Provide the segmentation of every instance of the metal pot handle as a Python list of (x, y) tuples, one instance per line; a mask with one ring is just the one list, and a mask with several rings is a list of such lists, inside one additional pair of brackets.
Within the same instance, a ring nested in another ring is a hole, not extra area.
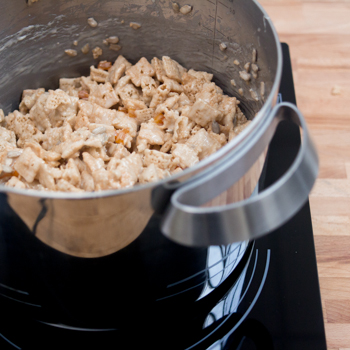
[[(205, 174), (197, 180), (185, 185), (176, 191), (171, 198), (170, 204), (161, 224), (162, 232), (171, 239), (184, 245), (195, 246), (225, 245), (235, 242), (255, 239), (278, 228), (296, 214), (306, 201), (317, 177), (319, 168), (317, 152), (308, 132), (305, 119), (295, 105), (288, 103), (281, 103), (273, 109), (266, 122), (259, 130), (255, 130), (252, 137), (242, 142), (232, 155), (227, 156), (213, 169)], [(223, 206), (204, 208), (200, 207), (229, 188), (243, 176), (253, 165), (269, 144), (280, 121), (284, 120), (292, 121), (303, 129), (303, 139), (296, 158), (287, 172), (273, 185), (257, 195), (240, 202)]]

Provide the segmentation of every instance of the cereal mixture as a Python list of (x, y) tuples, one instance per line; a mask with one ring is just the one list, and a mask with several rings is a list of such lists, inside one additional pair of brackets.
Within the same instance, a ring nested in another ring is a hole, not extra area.
[(60, 79), (59, 89), (46, 92), (43, 88), (35, 90), (24, 90), (19, 109), (6, 116), (0, 109), (0, 182), (9, 187), (40, 190), (74, 192), (129, 188), (139, 183), (143, 184), (159, 180), (182, 171), (192, 166), (218, 150), (239, 134), (249, 123), (239, 108), (239, 102), (236, 98), (226, 96), (216, 84), (211, 82), (213, 75), (209, 73), (186, 69), (169, 57), (155, 58), (150, 62), (143, 57), (134, 66), (121, 55), (114, 63), (101, 61), (97, 67), (90, 67), (90, 76), (71, 79)]

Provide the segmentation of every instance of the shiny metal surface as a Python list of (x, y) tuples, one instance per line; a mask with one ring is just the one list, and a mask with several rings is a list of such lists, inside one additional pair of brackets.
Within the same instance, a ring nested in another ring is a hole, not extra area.
[(12, 193), (8, 195), (8, 203), (36, 237), (53, 248), (71, 255), (89, 258), (108, 255), (120, 250), (135, 240), (143, 231), (151, 218), (153, 211), (150, 205), (150, 191), (145, 190), (140, 193), (136, 191), (127, 194), (102, 198), (79, 200), (43, 198), (35, 198)]
[[(118, 0), (103, 1), (89, 0), (40, 0), (29, 7), (24, 0), (13, 0), (3, 4), (0, 16), (0, 97), (0, 107), (6, 112), (17, 108), (22, 90), (29, 88), (56, 88), (59, 77), (73, 77), (88, 73), (89, 66), (96, 63), (92, 56), (80, 54), (74, 58), (66, 56), (63, 50), (73, 48), (73, 40), (79, 40), (78, 50), (88, 42), (91, 47), (102, 46), (104, 53), (101, 59), (114, 60), (118, 54), (103, 47), (102, 40), (107, 36), (118, 35), (122, 46), (120, 53), (135, 63), (139, 57), (170, 56), (186, 67), (214, 73), (216, 82), (230, 95), (239, 97), (242, 109), (250, 119), (255, 117), (249, 128), (218, 152), (182, 174), (155, 184), (139, 186), (128, 190), (80, 194), (48, 193), (18, 190), (1, 187), (0, 192), (6, 192), (8, 203), (35, 236), (56, 250), (78, 257), (101, 257), (122, 249), (142, 234), (143, 229), (154, 213), (164, 213), (172, 194), (185, 183), (199, 180), (209, 172), (213, 172), (220, 160), (235, 157), (240, 145), (257, 142), (253, 135), (271, 120), (270, 112), (275, 102), (281, 76), (282, 58), (278, 37), (268, 16), (255, 0), (192, 1), (193, 11), (187, 16), (174, 13), (171, 1), (135, 0), (129, 2)], [(258, 51), (259, 78), (248, 85), (240, 80), (239, 73), (245, 63), (251, 61), (253, 48)], [(265, 97), (255, 101), (248, 90), (252, 89), (258, 93), (261, 81), (265, 83), (266, 89)], [(189, 244), (193, 243), (192, 239), (179, 238), (173, 225), (167, 225), (167, 235)], [(243, 163), (234, 168), (234, 178), (240, 179), (248, 169)], [(242, 238), (235, 226), (229, 229), (231, 243)], [(241, 97), (229, 82), (234, 78), (245, 92)], [(87, 17), (94, 17), (99, 24), (96, 28), (88, 27)], [(129, 27), (129, 22), (139, 22), (142, 26), (137, 32)], [(223, 53), (218, 46), (223, 41), (229, 48)], [(227, 226), (224, 233), (217, 235), (227, 242)], [(256, 149), (257, 156), (263, 157), (265, 149)], [(221, 186), (216, 193), (210, 192), (210, 199), (220, 194)], [(232, 63), (235, 58), (241, 62), (240, 67)], [(247, 198), (252, 193), (243, 188)], [(264, 214), (270, 218), (271, 212), (267, 209)], [(304, 187), (304, 195), (309, 194)], [(258, 170), (261, 162), (257, 161)]]
[[(295, 214), (306, 201), (318, 174), (318, 158), (315, 148), (308, 132), (304, 117), (295, 106), (289, 103), (281, 103), (274, 108), (269, 117), (269, 121), (251, 137), (256, 140), (242, 143), (233, 156), (222, 161), (211, 174), (192, 184), (184, 186), (175, 193), (171, 200), (171, 204), (163, 222), (162, 229), (167, 236), (177, 242), (193, 246), (226, 244), (235, 240), (239, 241), (255, 239), (279, 227)], [(303, 141), (297, 157), (288, 171), (279, 181), (265, 191), (242, 202), (219, 207), (205, 208), (197, 207), (214, 197), (219, 188), (223, 191), (237, 180), (233, 171), (235, 167), (248, 168), (255, 162), (261, 151), (271, 140), (277, 125), (282, 120), (289, 120), (303, 128)]]

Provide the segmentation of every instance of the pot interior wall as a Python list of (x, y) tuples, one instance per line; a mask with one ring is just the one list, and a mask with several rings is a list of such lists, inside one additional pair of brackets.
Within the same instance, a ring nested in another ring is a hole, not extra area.
[[(114, 61), (120, 53), (134, 63), (143, 56), (149, 59), (166, 55), (178, 60), (185, 67), (214, 73), (215, 81), (227, 94), (239, 97), (242, 103), (242, 110), (252, 119), (264, 103), (264, 99), (260, 95), (260, 83), (265, 82), (265, 98), (270, 92), (276, 75), (277, 55), (273, 33), (266, 19), (254, 1), (240, 0), (210, 1), (192, 0), (193, 11), (187, 15), (173, 12), (172, 1), (148, 0), (120, 1), (72, 0), (40, 0), (29, 7), (25, 0), (13, 0), (4, 4), (0, 16), (0, 60), (1, 64), (0, 91), (0, 106), (6, 113), (18, 107), (22, 90), (43, 87), (50, 89), (57, 88), (59, 77), (73, 77), (89, 74), (89, 67), (99, 61), (92, 58), (91, 49), (98, 46), (104, 50), (100, 59)], [(239, 78), (239, 73), (246, 62), (251, 62), (253, 48), (258, 54), (259, 78), (247, 83)], [(119, 36), (122, 49), (118, 52), (112, 51), (102, 43), (106, 36)], [(78, 57), (69, 57), (63, 52), (67, 49), (78, 49)], [(94, 17), (99, 25), (92, 29), (87, 23), (88, 17)], [(86, 56), (79, 51), (87, 42), (90, 46), (90, 53)], [(137, 31), (129, 27), (129, 22), (138, 22), (142, 26)], [(255, 101), (251, 95), (250, 88), (257, 93), (260, 101)], [(223, 53), (219, 47), (222, 42), (228, 47)], [(245, 96), (240, 96), (237, 91), (241, 87)], [(233, 87), (230, 82), (233, 78), (238, 86)], [(239, 67), (232, 62), (236, 59), (240, 62)], [(77, 48), (72, 44), (75, 40), (79, 41)]]

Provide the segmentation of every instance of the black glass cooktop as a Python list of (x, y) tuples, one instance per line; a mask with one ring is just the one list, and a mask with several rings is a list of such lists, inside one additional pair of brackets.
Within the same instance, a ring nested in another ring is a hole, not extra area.
[[(110, 256), (99, 259), (80, 259), (64, 255), (46, 246), (33, 236), (12, 210), (5, 195), (0, 195), (0, 349), (46, 350), (59, 349), (160, 349), (175, 350), (194, 349), (217, 350), (249, 350), (258, 349), (295, 350), (326, 349), (326, 345), (309, 202), (305, 205), (295, 217), (276, 231), (254, 242), (244, 242), (227, 246), (196, 249), (183, 247), (169, 241), (159, 232), (159, 217), (154, 216), (140, 237), (128, 247)], [(284, 122), (279, 126), (268, 152), (267, 160), (259, 186), (260, 191), (272, 184), (286, 171), (297, 154), (300, 144), (300, 130), (295, 125)], [(284, 59), (283, 76), (279, 100), (296, 103), (288, 45), (282, 43)]]
[[(244, 325), (239, 328), (235, 336), (239, 341), (239, 345), (232, 345), (231, 349), (279, 349), (288, 350), (327, 349), (326, 344), (320, 293), (312, 226), (309, 202), (307, 202), (297, 215), (286, 224), (271, 234), (256, 241), (254, 249), (258, 251), (259, 255), (263, 255), (262, 260), (268, 259), (269, 265), (265, 283), (257, 300), (247, 317)], [(272, 184), (286, 171), (296, 155), (300, 144), (300, 133), (299, 128), (289, 123), (282, 123), (279, 127), (268, 152), (268, 158), (265, 168), (265, 175), (260, 181), (261, 188), (267, 188)], [(284, 60), (283, 76), (279, 96), (281, 100), (296, 103), (289, 49), (286, 44), (282, 44)], [(256, 274), (263, 274), (266, 267), (262, 264), (256, 264)], [(249, 306), (243, 301), (238, 311), (244, 311)], [(249, 268), (250, 272), (254, 267), (252, 261)], [(252, 295), (245, 300), (254, 300)], [(254, 290), (248, 289), (247, 295)]]

